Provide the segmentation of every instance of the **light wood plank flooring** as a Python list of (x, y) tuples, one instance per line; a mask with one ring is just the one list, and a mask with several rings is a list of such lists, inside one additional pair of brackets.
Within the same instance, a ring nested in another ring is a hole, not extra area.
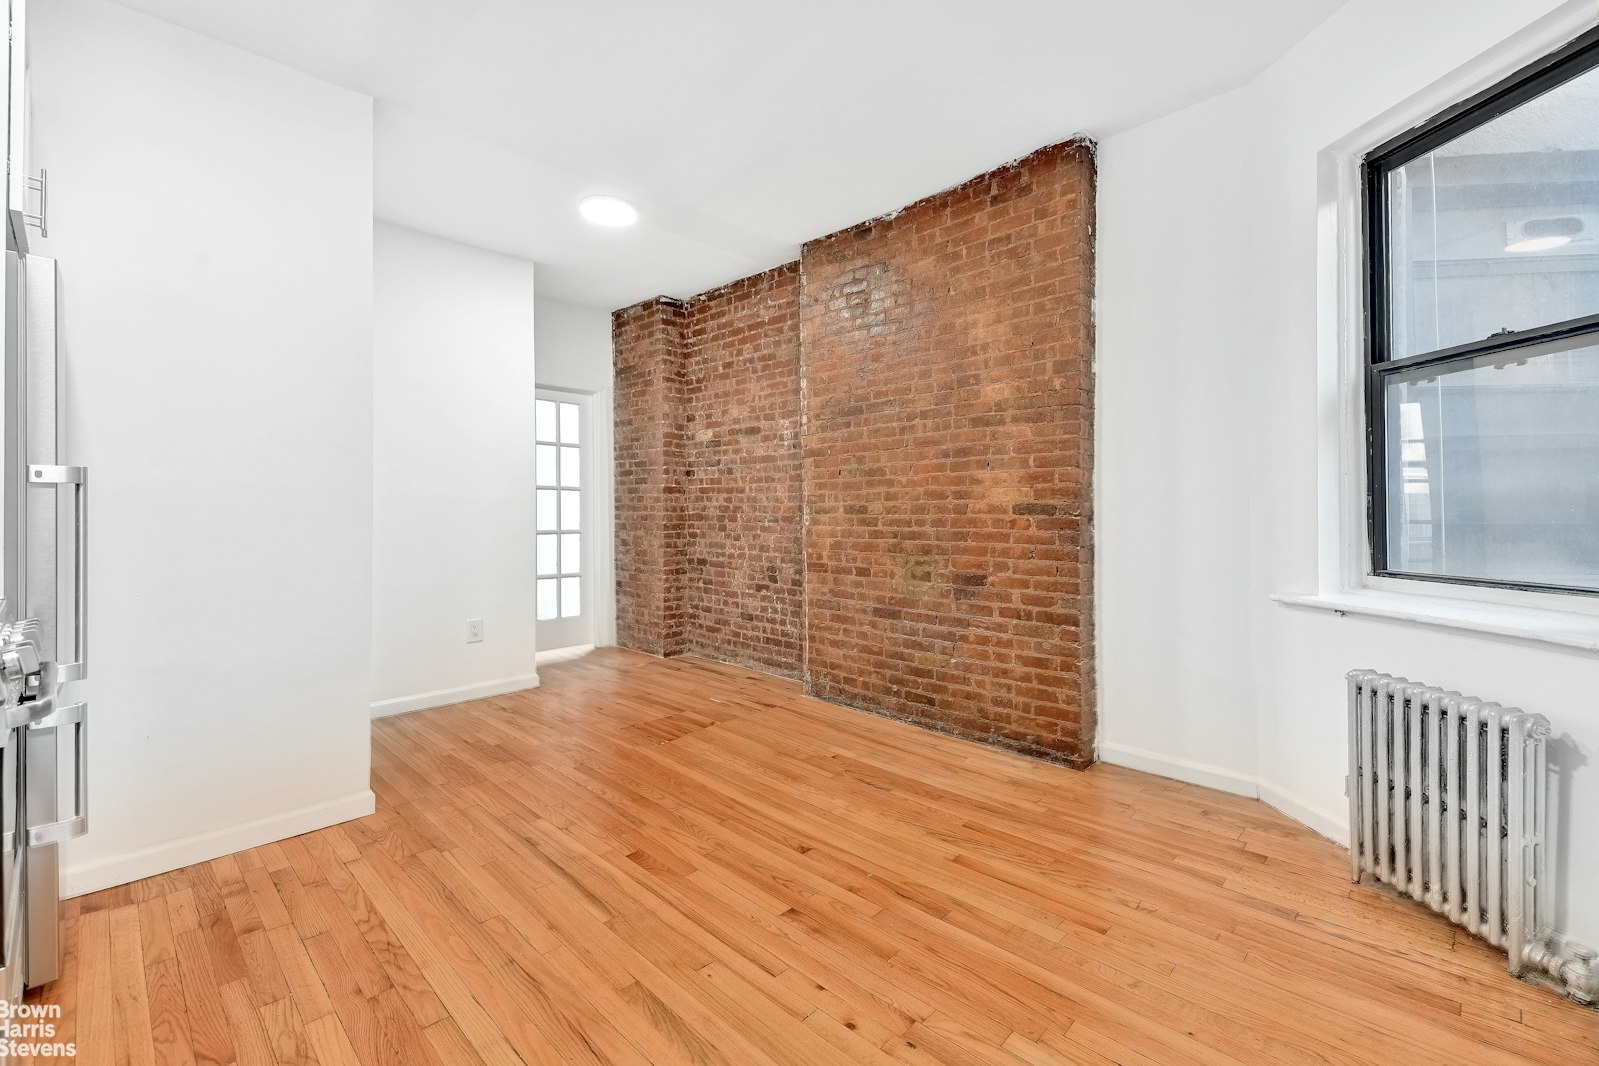
[(1416, 906), (1346, 881), (1344, 852), (1258, 803), (1108, 766), (1078, 774), (801, 697), (792, 683), (698, 660), (661, 661), (614, 649), (546, 669), (543, 690), (383, 720), (374, 725), (374, 816), (68, 903), (66, 972), (34, 998), (65, 1006), (65, 1031), (87, 1063), (543, 1064), (547, 1063), (888, 1064), (1549, 1063), (1599, 1062), (1599, 1016), (1504, 975), (1501, 956)]

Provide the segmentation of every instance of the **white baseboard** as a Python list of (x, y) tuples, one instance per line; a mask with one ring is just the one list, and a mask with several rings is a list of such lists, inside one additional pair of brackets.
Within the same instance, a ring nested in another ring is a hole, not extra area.
[(1102, 761), (1234, 794), (1258, 799), (1323, 836), (1339, 844), (1346, 844), (1348, 839), (1347, 817), (1326, 815), (1278, 786), (1253, 776), (1188, 760), (1171, 757), (1129, 746), (1102, 743), (1098, 754)]
[(1347, 814), (1331, 816), (1315, 809), (1297, 797), (1267, 782), (1261, 782), (1259, 798), (1268, 805), (1310, 828), (1319, 834), (1340, 845), (1347, 846), (1349, 838)]
[(1100, 744), (1098, 757), (1105, 762), (1211, 788), (1228, 793), (1255, 798), (1259, 796), (1259, 782), (1255, 777), (1193, 761), (1171, 757), (1129, 746), (1112, 744)]
[(573, 660), (588, 654), (596, 649), (596, 644), (581, 644), (560, 648), (537, 652), (535, 658), (538, 666)]
[(471, 685), (381, 700), (370, 704), (371, 717), (375, 718), (467, 702), (539, 687), (539, 676), (536, 672), (529, 674)]
[(119, 855), (62, 869), (61, 898), (70, 898), (127, 883), (372, 814), (375, 808), (375, 797), (369, 788), (346, 796), (234, 826), (193, 835)]

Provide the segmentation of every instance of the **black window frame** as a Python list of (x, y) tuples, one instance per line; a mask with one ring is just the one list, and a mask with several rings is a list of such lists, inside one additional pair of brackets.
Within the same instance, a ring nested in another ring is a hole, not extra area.
[(1428, 352), (1392, 359), (1391, 274), (1388, 256), (1390, 231), (1389, 174), (1412, 160), (1516, 108), (1564, 82), (1599, 67), (1599, 30), (1598, 26), (1517, 73), (1370, 151), (1362, 162), (1361, 173), (1364, 248), (1365, 380), (1367, 507), (1370, 574), (1376, 577), (1515, 590), (1599, 596), (1599, 588), (1430, 574), (1391, 569), (1388, 565), (1388, 478), (1399, 476), (1388, 461), (1385, 383), (1391, 376), (1416, 369), (1467, 366), (1480, 357), (1587, 336), (1599, 345), (1599, 313)]

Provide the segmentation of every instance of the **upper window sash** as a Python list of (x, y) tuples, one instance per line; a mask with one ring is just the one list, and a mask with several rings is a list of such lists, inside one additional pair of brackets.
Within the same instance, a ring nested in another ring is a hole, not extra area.
[[(1388, 177), (1408, 164), (1599, 66), (1599, 27), (1596, 27), (1512, 76), (1447, 109), (1425, 123), (1390, 139), (1367, 154), (1362, 169), (1362, 192), (1366, 253), (1367, 362), (1374, 364), (1394, 362), (1391, 253), (1393, 232)], [(1490, 343), (1502, 341), (1506, 349), (1546, 338), (1534, 334), (1561, 330), (1574, 325), (1586, 331), (1596, 315), (1585, 315), (1563, 321), (1543, 323), (1509, 334), (1491, 336), (1434, 351), (1397, 357), (1403, 359), (1486, 352)]]

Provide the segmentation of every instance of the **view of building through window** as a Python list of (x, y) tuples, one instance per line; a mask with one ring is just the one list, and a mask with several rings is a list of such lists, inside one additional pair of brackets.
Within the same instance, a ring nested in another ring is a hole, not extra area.
[(1428, 150), (1375, 166), (1371, 179), (1386, 199), (1387, 261), (1374, 263), (1387, 311), (1379, 362), (1381, 403), (1373, 415), (1384, 428), (1383, 460), (1372, 469), (1383, 482), (1387, 572), (1514, 584), (1599, 589), (1599, 320), (1599, 312), (1599, 71), (1591, 54), (1545, 91), (1505, 111), (1486, 104), (1467, 130)]

